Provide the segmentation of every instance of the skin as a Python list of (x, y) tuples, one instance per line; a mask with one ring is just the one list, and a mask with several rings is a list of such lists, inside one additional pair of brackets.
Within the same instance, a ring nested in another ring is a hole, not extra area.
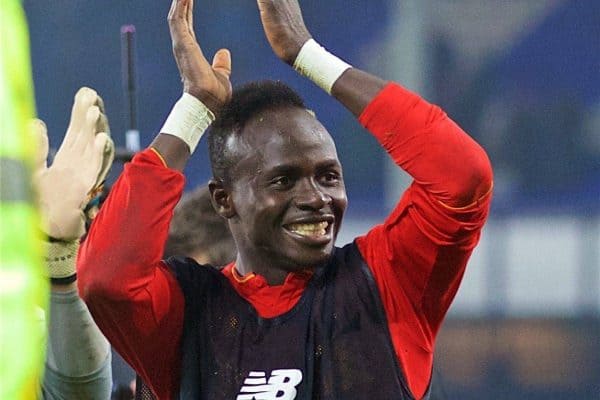
[[(229, 144), (233, 150), (243, 155), (239, 166), (233, 172), (231, 181), (227, 185), (213, 180), (210, 185), (212, 197), (218, 213), (229, 219), (232, 232), (238, 248), (236, 267), (242, 275), (253, 272), (263, 275), (270, 285), (282, 284), (289, 272), (314, 267), (324, 262), (331, 253), (347, 202), (342, 177), (342, 173), (332, 139), (319, 122), (304, 110), (284, 109), (257, 116), (243, 129), (244, 140), (232, 139)], [(217, 116), (220, 109), (231, 97), (231, 58), (228, 50), (222, 49), (217, 52), (211, 65), (205, 58), (194, 34), (192, 16), (193, 0), (174, 0), (168, 17), (174, 53), (182, 79), (184, 91), (198, 98)], [(292, 65), (304, 43), (312, 37), (305, 26), (297, 0), (280, 0), (266, 1), (256, 0), (266, 37), (274, 52), (285, 63)], [(332, 87), (332, 94), (357, 117), (387, 82), (365, 72), (353, 68), (344, 72)], [(151, 145), (161, 154), (169, 167), (182, 171), (190, 155), (188, 146), (177, 137), (160, 133)], [(319, 239), (308, 239), (293, 232), (288, 224), (304, 220), (310, 222), (327, 220), (330, 224), (325, 235)], [(277, 190), (267, 183), (270, 171), (286, 169), (294, 178), (290, 188), (280, 182), (274, 186), (285, 186), (285, 190)], [(321, 171), (328, 168), (335, 169), (339, 178), (333, 179), (330, 171), (325, 179)]]
[[(342, 171), (333, 140), (324, 127), (306, 110), (299, 108), (287, 108), (279, 110), (269, 110), (258, 115), (247, 124), (239, 139), (230, 141), (229, 149), (240, 156), (240, 160), (231, 172), (231, 184), (224, 187), (214, 180), (210, 185), (213, 193), (221, 191), (217, 211), (229, 219), (230, 228), (238, 249), (236, 268), (241, 275), (253, 272), (261, 275), (271, 284), (282, 284), (289, 272), (312, 268), (326, 262), (333, 249), (347, 203)], [(317, 223), (326, 221), (325, 235), (297, 231), (297, 224)]]
[[(300, 50), (306, 41), (312, 38), (304, 23), (299, 5), (297, 0), (257, 0), (261, 20), (265, 34), (275, 54), (288, 65), (292, 66)], [(356, 68), (352, 68), (345, 71), (332, 87), (332, 95), (356, 116), (360, 115), (366, 106), (388, 82)]]
[[(231, 55), (227, 49), (221, 49), (216, 52), (211, 63), (207, 61), (196, 39), (193, 27), (193, 0), (173, 0), (168, 16), (168, 21), (172, 42), (173, 53), (182, 79), (184, 92), (194, 96), (206, 105), (213, 113), (217, 114), (224, 103), (231, 99), (232, 87), (229, 79), (231, 72)], [(171, 135), (165, 134), (159, 134), (151, 144), (162, 156), (169, 167), (183, 171), (190, 155), (190, 149), (183, 141)]]

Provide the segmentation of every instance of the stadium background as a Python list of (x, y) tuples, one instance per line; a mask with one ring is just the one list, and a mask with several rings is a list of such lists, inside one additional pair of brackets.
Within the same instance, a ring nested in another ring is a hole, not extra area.
[[(466, 277), (438, 341), (437, 364), (449, 399), (596, 399), (600, 397), (600, 55), (600, 2), (593, 0), (509, 0), (505, 1), (455, 0), (303, 0), (302, 5), (307, 26), (320, 42), (356, 66), (400, 82), (441, 106), (487, 149), (495, 169), (495, 196), (489, 222), (467, 270)], [(75, 0), (25, 1), (24, 5), (30, 26), (32, 59), (38, 114), (47, 122), (52, 145), (57, 146), (67, 124), (72, 94), (83, 84), (96, 88), (104, 97), (116, 144), (123, 145), (128, 116), (121, 75), (120, 26), (131, 23), (136, 26), (138, 105), (142, 147), (148, 144), (182, 90), (172, 56), (166, 18), (170, 1)], [(384, 217), (409, 179), (392, 168), (380, 148), (340, 106), (277, 60), (266, 43), (253, 0), (197, 1), (196, 34), (207, 55), (224, 46), (233, 51), (233, 84), (259, 79), (281, 79), (300, 91), (335, 138), (344, 167), (350, 205), (339, 243), (346, 242)], [(187, 170), (188, 189), (204, 182), (210, 177), (206, 147), (201, 144)]]

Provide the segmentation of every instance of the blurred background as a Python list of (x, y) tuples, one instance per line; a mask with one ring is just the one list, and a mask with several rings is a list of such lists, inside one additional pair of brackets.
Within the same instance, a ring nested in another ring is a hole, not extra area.
[[(487, 149), (495, 171), (495, 192), (491, 215), (438, 341), (436, 367), (440, 374), (440, 386), (448, 399), (600, 399), (600, 2), (596, 0), (516, 0), (494, 1), (468, 0), (301, 0), (307, 26), (317, 40), (355, 66), (399, 82), (440, 106)], [(179, 76), (172, 57), (166, 17), (170, 1), (66, 0), (23, 1), (30, 26), (32, 56), (38, 115), (47, 122), (52, 146), (57, 147), (67, 125), (72, 96), (81, 85), (93, 86), (103, 96), (117, 145), (125, 146), (125, 132), (130, 126), (129, 105), (122, 80), (120, 26), (135, 24), (137, 123), (142, 148), (148, 145), (182, 91)], [(341, 106), (274, 57), (264, 36), (254, 1), (197, 1), (195, 20), (197, 36), (208, 58), (221, 46), (233, 51), (233, 84), (260, 79), (281, 79), (302, 93), (336, 140), (344, 168), (350, 206), (338, 244), (344, 244), (384, 218), (410, 180), (390, 164), (380, 147)], [(200, 145), (186, 172), (188, 189), (208, 181), (209, 167), (206, 146)], [(124, 383), (131, 377), (116, 364), (115, 379)], [(112, 180), (122, 166), (114, 165)]]

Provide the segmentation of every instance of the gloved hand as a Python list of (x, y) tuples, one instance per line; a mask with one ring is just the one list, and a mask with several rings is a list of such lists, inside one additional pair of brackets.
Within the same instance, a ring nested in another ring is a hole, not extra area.
[(110, 138), (108, 124), (105, 116), (102, 100), (93, 89), (83, 87), (76, 94), (72, 110), (70, 123), (62, 143), (51, 166), (47, 167), (46, 160), (48, 153), (48, 138), (45, 124), (40, 119), (33, 122), (34, 131), (39, 138), (40, 146), (34, 179), (39, 196), (39, 201), (43, 219), (43, 230), (52, 238), (67, 242), (79, 239), (85, 232), (85, 217), (83, 211), (86, 205), (100, 190), (114, 158), (114, 144)]

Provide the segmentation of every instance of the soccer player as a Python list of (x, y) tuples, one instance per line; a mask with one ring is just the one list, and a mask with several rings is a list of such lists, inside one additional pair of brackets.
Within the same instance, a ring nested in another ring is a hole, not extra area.
[[(477, 242), (488, 213), (492, 183), (492, 171), (486, 153), (441, 110), (395, 83), (387, 82), (347, 64), (318, 45), (305, 26), (297, 0), (257, 0), (265, 34), (275, 54), (328, 92), (358, 118), (399, 166), (415, 178), (387, 220), (342, 249), (334, 246), (347, 202), (342, 171), (331, 136), (291, 89), (277, 82), (252, 83), (233, 92), (229, 81), (231, 62), (228, 50), (219, 50), (210, 65), (194, 37), (191, 0), (174, 0), (168, 16), (174, 52), (185, 91), (150, 147), (136, 156), (114, 186), (80, 251), (79, 266), (81, 292), (97, 322), (109, 340), (162, 399), (399, 399), (426, 398), (431, 374), (435, 338), (445, 314), (459, 286), (468, 259)], [(237, 259), (220, 271), (179, 258), (161, 259), (172, 211), (184, 187), (183, 168), (205, 129), (212, 123), (208, 139), (213, 178), (209, 184), (214, 209), (227, 220), (238, 249)]]
[(106, 400), (110, 398), (112, 383), (110, 345), (94, 322), (85, 304), (78, 295), (76, 283), (76, 259), (80, 239), (85, 233), (85, 211), (89, 211), (89, 203), (100, 190), (114, 158), (114, 146), (107, 134), (109, 130), (104, 113), (102, 100), (93, 89), (81, 88), (76, 95), (67, 132), (51, 166), (47, 168), (48, 140), (45, 124), (40, 120), (33, 121), (32, 127), (41, 144), (34, 176), (34, 183), (38, 193), (43, 220), (45, 260), (51, 285), (46, 359), (41, 397), (47, 400), (64, 400), (75, 399)]

